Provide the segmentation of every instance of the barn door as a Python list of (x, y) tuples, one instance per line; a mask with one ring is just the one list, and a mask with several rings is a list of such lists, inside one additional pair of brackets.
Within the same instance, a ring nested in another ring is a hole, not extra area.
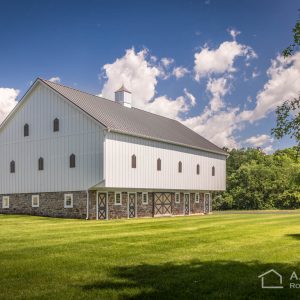
[(190, 213), (190, 195), (188, 194), (184, 194), (184, 213), (185, 215), (189, 215)]
[(136, 216), (136, 194), (134, 193), (129, 193), (128, 196), (128, 218), (135, 218)]
[(210, 194), (208, 193), (205, 194), (204, 203), (204, 213), (206, 214), (210, 212)]
[(154, 193), (154, 215), (171, 215), (172, 211), (171, 193)]
[(98, 206), (98, 219), (107, 219), (107, 195), (106, 193), (102, 193), (98, 192), (97, 194)]

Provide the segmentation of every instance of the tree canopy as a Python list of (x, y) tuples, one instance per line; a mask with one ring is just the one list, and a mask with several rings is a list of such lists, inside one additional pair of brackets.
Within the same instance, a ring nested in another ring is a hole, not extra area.
[(216, 194), (214, 202), (214, 209), (226, 210), (227, 209), (289, 209), (300, 208), (300, 164), (297, 160), (297, 147), (279, 150), (273, 154), (267, 155), (259, 149), (248, 148), (239, 150), (235, 149), (228, 151), (230, 155), (227, 160), (227, 188), (226, 192)]

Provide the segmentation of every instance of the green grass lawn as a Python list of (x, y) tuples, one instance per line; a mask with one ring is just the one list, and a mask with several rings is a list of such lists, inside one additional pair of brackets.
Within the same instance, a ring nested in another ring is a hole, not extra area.
[[(289, 289), (289, 278), (294, 270), (300, 278), (300, 213), (290, 214), (272, 213), (268, 214), (220, 214), (205, 216), (128, 220), (102, 221), (71, 220), (26, 216), (8, 216), (0, 215), (0, 299), (6, 299), (275, 299), (300, 299), (300, 289)], [(283, 275), (283, 289), (271, 290), (262, 290), (257, 276), (273, 267)]]

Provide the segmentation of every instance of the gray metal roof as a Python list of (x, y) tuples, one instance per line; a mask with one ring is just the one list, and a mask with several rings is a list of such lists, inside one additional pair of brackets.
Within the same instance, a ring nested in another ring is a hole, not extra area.
[(129, 108), (110, 100), (93, 95), (68, 87), (42, 79), (40, 80), (74, 104), (104, 126), (111, 131), (165, 142), (182, 145), (211, 152), (227, 155), (227, 153), (217, 146), (187, 127), (175, 120), (171, 119), (138, 109), (133, 107)]

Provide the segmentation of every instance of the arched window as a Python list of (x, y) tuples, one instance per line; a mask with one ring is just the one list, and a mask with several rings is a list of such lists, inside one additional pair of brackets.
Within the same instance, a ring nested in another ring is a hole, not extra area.
[(182, 173), (182, 163), (183, 162), (179, 161), (178, 166), (178, 172), (181, 173)]
[(69, 164), (70, 168), (75, 168), (76, 164), (76, 156), (73, 154), (71, 154), (69, 160)]
[(132, 155), (131, 160), (131, 164), (132, 168), (136, 168), (136, 155)]
[(29, 126), (30, 125), (26, 124), (24, 126), (24, 137), (30, 136), (29, 135)]
[(215, 176), (215, 167), (213, 165), (212, 170), (212, 176)]
[(57, 118), (55, 118), (53, 122), (53, 130), (54, 132), (58, 132), (59, 130), (59, 119)]
[(10, 162), (10, 173), (15, 173), (15, 161), (14, 160)]
[(159, 157), (157, 160), (157, 171), (161, 171), (161, 160)]
[(44, 170), (44, 160), (41, 156), (38, 160), (38, 170)]
[(200, 173), (200, 166), (201, 165), (197, 164), (196, 169), (196, 174), (199, 175)]

